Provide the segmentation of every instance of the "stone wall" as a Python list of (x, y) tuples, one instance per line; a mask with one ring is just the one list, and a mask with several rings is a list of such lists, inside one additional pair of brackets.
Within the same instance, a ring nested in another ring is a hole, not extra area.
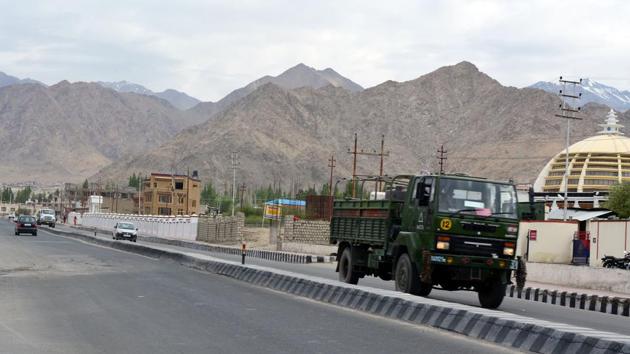
[(245, 218), (243, 213), (237, 213), (234, 217), (228, 216), (219, 216), (215, 217), (207, 216), (203, 216), (199, 217), (196, 240), (211, 243), (218, 243), (231, 244), (240, 242), (243, 234), (244, 222)]
[(283, 242), (290, 242), (323, 245), (329, 245), (330, 235), (330, 221), (314, 220), (294, 220), (294, 216), (285, 216), (282, 232), (282, 238)]

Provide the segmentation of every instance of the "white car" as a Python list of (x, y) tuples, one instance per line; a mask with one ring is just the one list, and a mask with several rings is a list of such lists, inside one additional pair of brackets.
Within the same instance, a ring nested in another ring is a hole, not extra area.
[(138, 233), (138, 229), (133, 223), (127, 222), (119, 222), (114, 226), (113, 235), (113, 240), (124, 239), (128, 239), (133, 242), (136, 242)]
[(8, 219), (10, 220), (14, 220), (15, 218), (15, 213), (11, 213), (9, 214), (8, 215)]

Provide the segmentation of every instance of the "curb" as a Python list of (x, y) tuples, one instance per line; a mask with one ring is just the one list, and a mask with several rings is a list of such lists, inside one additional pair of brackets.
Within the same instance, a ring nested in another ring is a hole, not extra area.
[(593, 295), (589, 294), (527, 287), (519, 290), (515, 285), (509, 285), (506, 291), (506, 296), (516, 298), (578, 309), (628, 317), (630, 317), (630, 298), (613, 297)]
[(189, 255), (131, 243), (104, 240), (89, 236), (55, 230), (51, 233), (62, 234), (94, 243), (145, 255), (161, 258), (170, 259), (188, 267), (226, 276), (255, 285), (317, 301), (397, 320), (430, 326), (508, 347), (541, 353), (630, 353), (630, 336), (623, 335), (551, 322), (490, 310), (409, 295), (392, 291), (345, 284), (321, 278), (298, 275), (294, 273), (256, 266), (246, 266), (233, 262), (220, 260), (207, 256), (194, 257)]
[[(251, 249), (246, 249), (246, 256), (251, 257), (275, 261), (287, 263), (299, 263), (303, 264), (314, 263), (329, 263), (337, 261), (335, 256), (324, 256), (304, 254), (289, 252)], [(181, 247), (198, 250), (234, 255), (241, 255), (242, 251), (240, 247), (209, 244), (202, 244), (185, 240), (169, 239), (151, 236), (146, 236), (138, 235), (138, 239), (142, 241)], [(100, 229), (84, 227), (75, 227), (80, 230), (99, 233), (105, 235), (111, 236), (110, 234)]]

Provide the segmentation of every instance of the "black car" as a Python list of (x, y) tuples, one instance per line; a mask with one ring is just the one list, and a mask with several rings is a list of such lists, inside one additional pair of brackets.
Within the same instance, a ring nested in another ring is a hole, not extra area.
[(22, 233), (29, 233), (33, 235), (33, 236), (37, 236), (37, 227), (36, 220), (33, 216), (25, 215), (20, 215), (15, 222), (15, 235), (18, 235)]

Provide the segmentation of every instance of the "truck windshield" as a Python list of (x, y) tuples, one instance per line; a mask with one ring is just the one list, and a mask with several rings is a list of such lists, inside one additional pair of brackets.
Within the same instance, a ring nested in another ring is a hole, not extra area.
[(442, 212), (471, 214), (481, 216), (499, 216), (509, 218), (517, 218), (516, 209), (517, 202), (513, 185), (488, 182), (441, 178), (439, 184), (439, 205), (438, 210)]

